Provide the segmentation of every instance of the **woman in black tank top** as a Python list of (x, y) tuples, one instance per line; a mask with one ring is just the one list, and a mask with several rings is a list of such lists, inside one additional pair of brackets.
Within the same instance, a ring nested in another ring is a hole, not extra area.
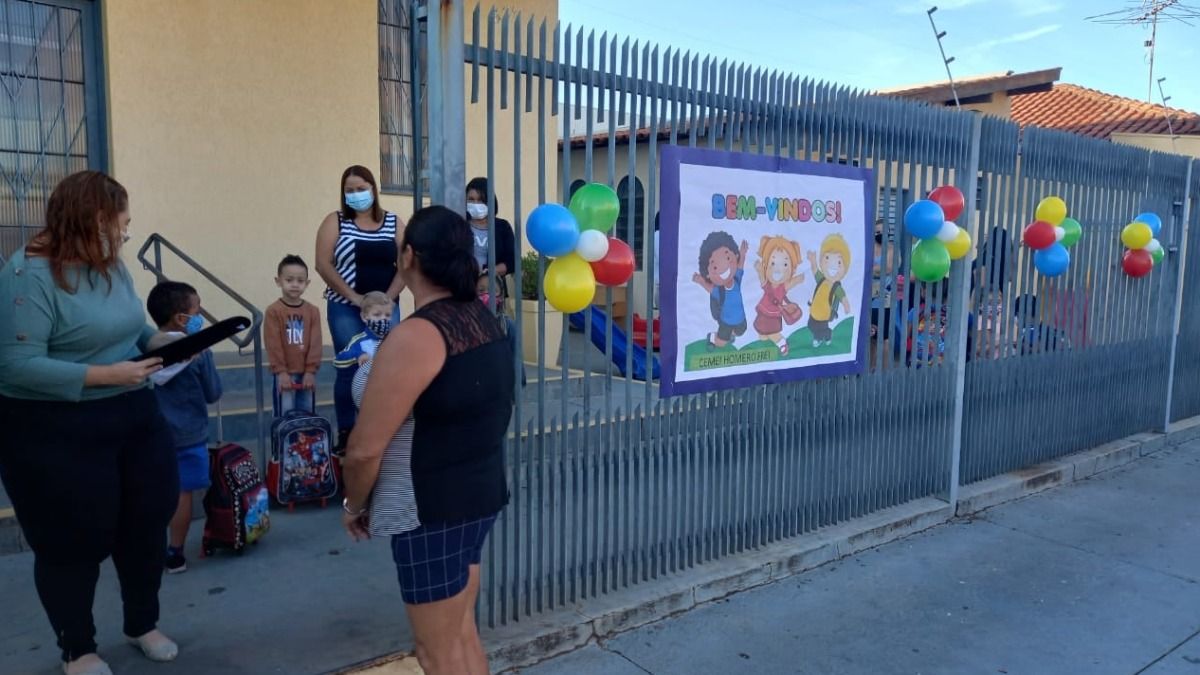
[(343, 523), (355, 540), (367, 538), (372, 494), (385, 450), (410, 415), (414, 422), (411, 450), (411, 495), (407, 489), (381, 490), (374, 499), (388, 500), (387, 511), (415, 504), (419, 527), (391, 538), (403, 598), (415, 635), (417, 656), (426, 674), (489, 672), (474, 620), (482, 548), (493, 522), (508, 500), (503, 450), (512, 410), (515, 383), (511, 344), (502, 324), (476, 297), (477, 268), (470, 229), (461, 215), (439, 205), (417, 211), (406, 228), (400, 252), (401, 273), (415, 300), (416, 312), (391, 331), (376, 352), (356, 425), (348, 443), (344, 466), (346, 484)]

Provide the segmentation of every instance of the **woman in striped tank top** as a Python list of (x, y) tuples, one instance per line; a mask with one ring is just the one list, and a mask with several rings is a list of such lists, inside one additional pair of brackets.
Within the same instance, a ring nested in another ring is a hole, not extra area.
[[(366, 328), (359, 310), (363, 295), (372, 291), (382, 291), (395, 303), (405, 285), (398, 271), (398, 243), (402, 240), (404, 224), (395, 214), (384, 210), (378, 202), (378, 187), (372, 172), (364, 166), (354, 165), (344, 171), (341, 181), (341, 208), (325, 217), (319, 228), (316, 243), (316, 270), (326, 283), (327, 319), (335, 350), (344, 350), (351, 339)], [(393, 312), (393, 323), (399, 322), (399, 309), (397, 305)]]

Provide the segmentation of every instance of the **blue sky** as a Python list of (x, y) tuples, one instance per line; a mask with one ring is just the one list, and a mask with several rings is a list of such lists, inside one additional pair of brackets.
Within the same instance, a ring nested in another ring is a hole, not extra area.
[[(938, 28), (949, 33), (943, 40), (948, 55), (957, 57), (951, 68), (956, 77), (1010, 70), (1021, 72), (1061, 66), (1063, 81), (1143, 100), (1147, 96), (1148, 74), (1144, 44), (1150, 31), (1137, 26), (1113, 26), (1087, 21), (1085, 17), (1129, 6), (1127, 0), (664, 0), (560, 0), (560, 21), (640, 40), (871, 89), (946, 79), (925, 9), (936, 3)], [(1200, 113), (1200, 27), (1168, 22), (1159, 24), (1154, 78), (1165, 76), (1164, 88), (1172, 106)], [(1153, 100), (1159, 103), (1157, 86)]]

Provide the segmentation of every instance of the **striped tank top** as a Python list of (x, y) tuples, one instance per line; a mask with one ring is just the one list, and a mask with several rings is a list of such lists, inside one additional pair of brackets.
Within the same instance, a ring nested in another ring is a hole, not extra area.
[[(401, 534), (420, 527), (411, 467), (414, 429), (414, 419), (411, 415), (396, 432), (384, 452), (376, 482), (372, 490), (368, 518), (368, 530), (371, 535), (380, 537)], [(355, 375), (352, 386), (352, 396), (356, 407), (361, 407), (362, 399), (371, 370), (371, 362), (367, 362), (360, 367)]]
[[(347, 220), (339, 211), (338, 236), (334, 249), (333, 262), (335, 269), (347, 285), (360, 295), (373, 291), (386, 292), (395, 276), (398, 251), (396, 240), (398, 222), (395, 213), (386, 212), (381, 226), (376, 231), (364, 231), (352, 220)], [(326, 290), (324, 297), (329, 300), (343, 304), (353, 304), (330, 288)]]

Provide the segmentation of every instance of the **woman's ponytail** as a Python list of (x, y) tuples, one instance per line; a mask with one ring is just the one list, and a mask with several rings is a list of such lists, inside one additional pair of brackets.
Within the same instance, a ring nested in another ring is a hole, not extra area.
[(411, 247), (418, 262), (422, 274), (433, 284), (450, 292), (453, 298), (460, 301), (475, 299), (480, 269), (474, 256), (473, 239), (469, 226), (462, 216), (443, 206), (430, 206), (417, 211), (405, 228), (403, 247)]

